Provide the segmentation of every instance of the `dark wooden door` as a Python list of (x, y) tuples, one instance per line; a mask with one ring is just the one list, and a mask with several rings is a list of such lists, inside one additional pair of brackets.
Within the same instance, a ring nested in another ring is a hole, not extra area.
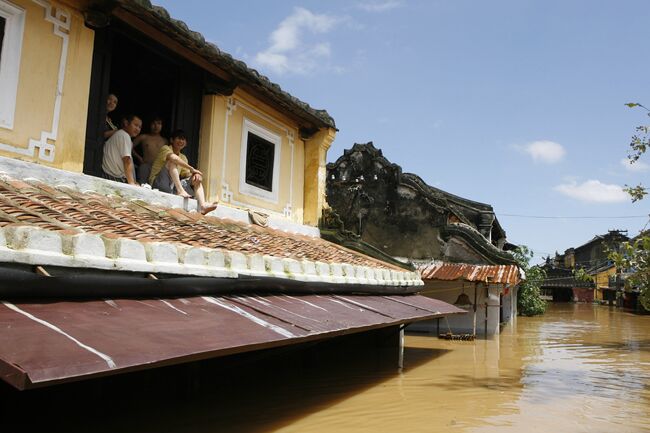
[(109, 91), (112, 50), (112, 33), (106, 29), (97, 29), (95, 33), (88, 111), (86, 126), (86, 136), (83, 173), (98, 176), (102, 175), (101, 165), (103, 153), (103, 134), (105, 127), (106, 101)]
[(187, 133), (188, 144), (184, 151), (190, 165), (196, 167), (198, 161), (200, 132), (201, 113), (203, 89), (203, 76), (202, 71), (190, 64), (186, 63), (181, 67), (178, 85), (178, 91), (175, 100), (174, 108), (173, 125), (177, 128), (183, 129)]

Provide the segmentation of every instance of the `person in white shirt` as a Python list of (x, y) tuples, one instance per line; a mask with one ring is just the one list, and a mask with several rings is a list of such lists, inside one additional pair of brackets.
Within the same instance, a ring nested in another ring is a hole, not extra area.
[(133, 147), (132, 138), (136, 136), (140, 133), (142, 126), (142, 121), (137, 115), (130, 115), (125, 117), (123, 127), (114, 133), (105, 143), (102, 164), (102, 169), (104, 173), (104, 177), (110, 180), (122, 182), (134, 185), (138, 185), (135, 179), (135, 169), (132, 157), (132, 151)]

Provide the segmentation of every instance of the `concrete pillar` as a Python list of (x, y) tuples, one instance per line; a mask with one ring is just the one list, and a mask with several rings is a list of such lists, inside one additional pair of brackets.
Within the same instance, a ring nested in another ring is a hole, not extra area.
[(222, 177), (222, 166), (224, 139), (224, 135), (226, 116), (226, 98), (219, 95), (205, 95), (202, 102), (201, 121), (199, 155), (198, 168), (203, 174), (203, 183), (206, 197), (208, 201), (214, 201), (219, 198), (219, 182)]
[(334, 128), (329, 128), (320, 130), (310, 138), (305, 141), (304, 174), (304, 224), (308, 225), (317, 226), (320, 218), (322, 214), (322, 210), (326, 203), (325, 193), (326, 181), (326, 160), (327, 152), (335, 138), (336, 132)]

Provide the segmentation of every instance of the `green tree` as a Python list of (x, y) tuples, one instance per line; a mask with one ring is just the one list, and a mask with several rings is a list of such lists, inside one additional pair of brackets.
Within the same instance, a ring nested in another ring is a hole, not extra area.
[(541, 296), (540, 287), (546, 276), (545, 270), (538, 266), (530, 266), (530, 262), (534, 254), (525, 246), (519, 246), (517, 249), (511, 252), (515, 258), (519, 267), (525, 272), (526, 279), (520, 283), (517, 300), (518, 312), (519, 315), (528, 316), (543, 314), (546, 308), (546, 302)]
[[(650, 125), (643, 125), (636, 127), (636, 133), (632, 136), (628, 151), (628, 159), (630, 164), (636, 163), (647, 150), (650, 146), (650, 138), (649, 134), (650, 130)], [(625, 191), (631, 196), (633, 202), (643, 199), (648, 192), (647, 188), (640, 184), (633, 186), (626, 185)], [(650, 110), (641, 104), (637, 103), (627, 103), (626, 105), (631, 108), (639, 107), (645, 110), (647, 115), (650, 116)]]
[[(650, 231), (643, 229), (640, 234), (629, 242), (623, 243), (621, 250), (610, 253), (610, 258), (614, 260), (617, 266), (632, 273), (626, 281), (626, 285), (639, 288), (639, 300), (645, 309), (650, 311)], [(632, 137), (628, 151), (628, 159), (630, 164), (636, 163), (646, 152), (650, 147), (650, 125), (641, 125), (636, 128), (636, 132)], [(625, 190), (631, 197), (632, 202), (642, 200), (649, 190), (641, 184), (634, 186), (626, 186)], [(641, 104), (637, 103), (626, 103), (629, 108), (640, 108), (646, 110), (646, 115), (650, 116), (650, 110)]]

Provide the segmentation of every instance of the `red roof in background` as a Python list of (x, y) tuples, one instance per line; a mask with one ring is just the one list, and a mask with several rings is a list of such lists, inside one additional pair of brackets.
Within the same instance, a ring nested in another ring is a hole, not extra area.
[(515, 285), (521, 280), (520, 269), (515, 265), (477, 265), (457, 263), (435, 262), (417, 266), (423, 280), (435, 280), (452, 281), (461, 280), (473, 282), (485, 282), (486, 278), (490, 283)]
[(0, 378), (19, 389), (23, 389), (104, 375), (144, 369), (315, 340), (465, 312), (444, 302), (418, 295), (398, 296), (328, 295), (268, 295), (248, 294), (244, 296), (204, 296), (158, 299), (112, 299), (77, 302), (0, 302)]

